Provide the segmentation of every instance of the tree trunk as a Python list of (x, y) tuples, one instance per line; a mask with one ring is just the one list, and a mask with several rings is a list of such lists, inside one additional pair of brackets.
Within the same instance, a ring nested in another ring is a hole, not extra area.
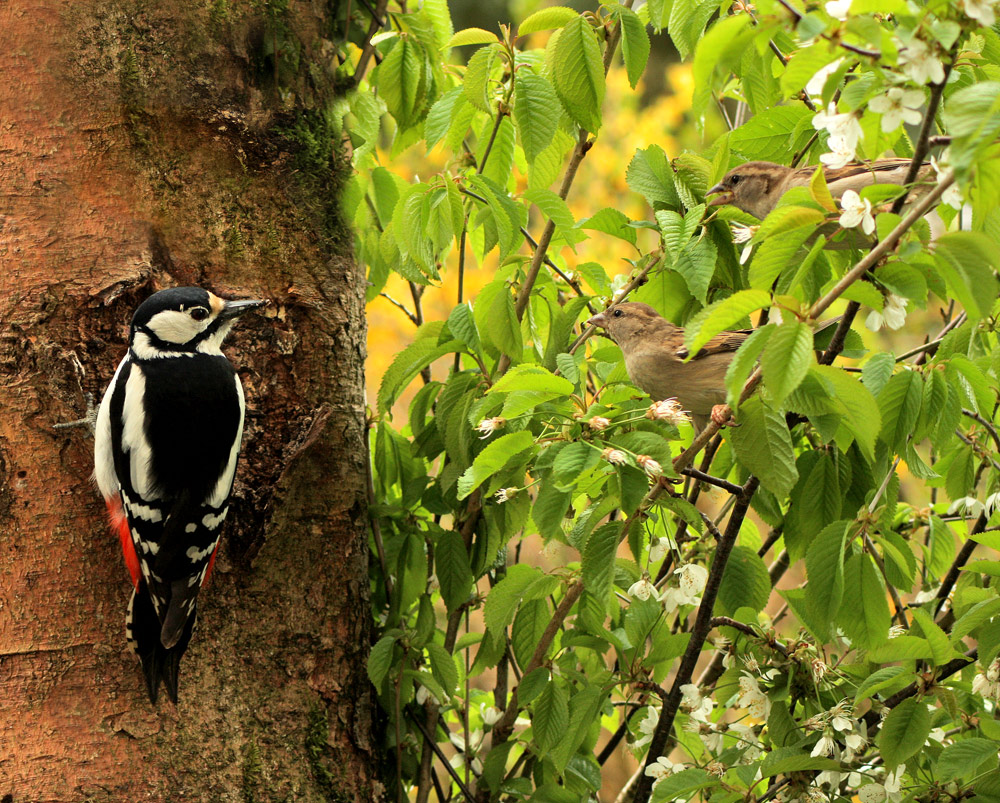
[[(365, 667), (369, 643), (368, 570), (364, 395), (364, 284), (337, 209), (338, 187), (350, 166), (322, 111), (332, 98), (333, 29), (328, 4), (303, 2), (248, 3), (111, 0), (8, 0), (0, 4), (0, 460), (0, 798), (6, 803), (49, 801), (366, 801), (380, 797), (370, 732), (373, 708)], [(269, 298), (267, 312), (242, 318), (226, 349), (244, 381), (248, 412), (240, 469), (214, 575), (200, 596), (198, 627), (180, 670), (180, 704), (151, 706), (123, 631), (130, 583), (90, 478), (93, 442), (84, 429), (53, 428), (84, 413), (87, 393), (98, 401), (126, 347), (127, 324), (136, 305), (158, 288), (192, 283), (226, 296)]]

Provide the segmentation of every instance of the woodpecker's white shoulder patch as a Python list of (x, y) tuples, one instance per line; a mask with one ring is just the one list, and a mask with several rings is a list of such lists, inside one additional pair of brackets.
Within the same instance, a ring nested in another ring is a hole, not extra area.
[(227, 465), (205, 503), (214, 508), (219, 508), (228, 498), (232, 488), (244, 426), (245, 412), (245, 400), (240, 377), (235, 375), (234, 380), (239, 403), (239, 422), (234, 440), (231, 447)]
[(94, 472), (94, 478), (104, 498), (109, 499), (120, 491), (120, 485), (115, 469), (112, 442), (111, 419), (111, 399), (123, 368), (130, 361), (127, 354), (119, 363), (115, 374), (104, 395), (100, 405), (96, 424), (94, 454), (95, 467)]
[(156, 500), (160, 495), (154, 484), (152, 473), (152, 451), (145, 432), (145, 413), (143, 400), (145, 392), (145, 377), (139, 364), (132, 366), (126, 384), (122, 415), (122, 449), (128, 453), (131, 485), (136, 494), (144, 500)]

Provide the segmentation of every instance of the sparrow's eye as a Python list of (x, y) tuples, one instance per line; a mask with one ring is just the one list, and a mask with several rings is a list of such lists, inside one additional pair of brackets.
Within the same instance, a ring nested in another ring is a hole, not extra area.
[(730, 182), (733, 186), (734, 185), (738, 184), (742, 177), (737, 174), (730, 177)]
[(612, 315), (617, 318), (622, 316), (623, 315), (623, 311), (621, 309), (617, 309), (613, 311)]
[(192, 318), (197, 321), (205, 321), (209, 316), (209, 310), (203, 307), (196, 307), (191, 309), (189, 313)]

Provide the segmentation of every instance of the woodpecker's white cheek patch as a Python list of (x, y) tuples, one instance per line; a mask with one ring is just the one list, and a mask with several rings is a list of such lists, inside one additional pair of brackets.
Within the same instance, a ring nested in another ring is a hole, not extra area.
[(167, 310), (158, 313), (152, 317), (146, 326), (158, 339), (168, 343), (181, 345), (189, 342), (203, 331), (210, 319), (203, 321), (195, 321), (187, 311)]
[(225, 338), (228, 334), (232, 325), (232, 321), (221, 324), (219, 328), (197, 345), (196, 349), (198, 352), (215, 356), (222, 356), (221, 346)]

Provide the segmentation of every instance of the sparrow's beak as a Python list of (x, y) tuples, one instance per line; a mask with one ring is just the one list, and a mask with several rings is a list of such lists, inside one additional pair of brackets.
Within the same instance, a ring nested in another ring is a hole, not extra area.
[(595, 327), (606, 328), (607, 320), (603, 312), (593, 316), (586, 321), (586, 325)]
[(236, 318), (249, 311), (266, 306), (269, 302), (266, 300), (240, 300), (238, 301), (225, 301), (224, 307), (217, 317), (221, 320), (227, 320)]
[[(724, 186), (720, 183), (709, 189), (706, 194), (707, 206), (712, 206), (723, 205), (731, 203), (733, 199), (733, 193), (726, 190)], [(714, 198), (709, 199), (707, 198), (713, 195), (718, 195)]]

